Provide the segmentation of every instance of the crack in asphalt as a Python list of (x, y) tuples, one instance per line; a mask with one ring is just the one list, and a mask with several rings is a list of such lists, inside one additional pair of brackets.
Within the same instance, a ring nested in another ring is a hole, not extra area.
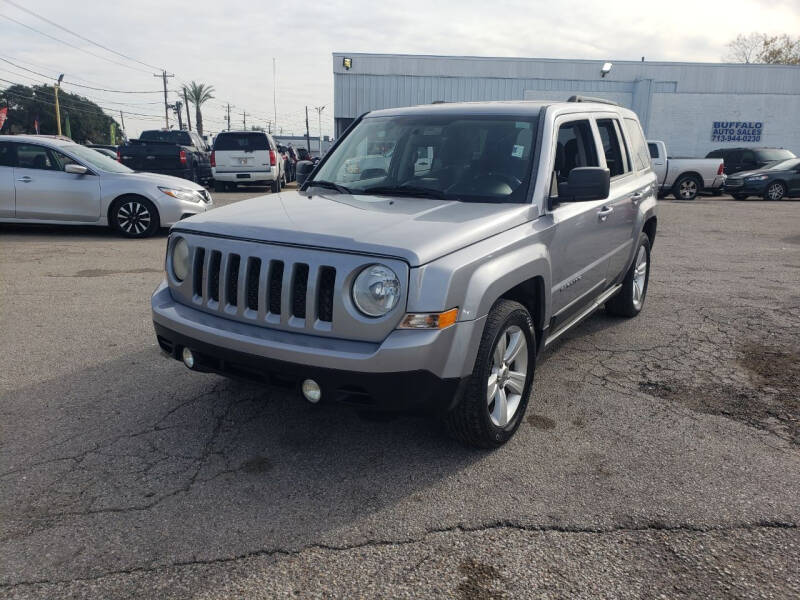
[(633, 533), (655, 531), (701, 533), (739, 531), (749, 531), (761, 529), (798, 529), (798, 523), (775, 520), (763, 520), (755, 522), (730, 525), (703, 525), (681, 524), (672, 525), (653, 521), (637, 525), (621, 525), (606, 527), (555, 525), (540, 526), (523, 524), (505, 520), (501, 520), (478, 526), (470, 526), (461, 524), (445, 527), (427, 529), (417, 537), (398, 540), (367, 540), (355, 543), (338, 545), (322, 543), (314, 543), (295, 550), (282, 548), (256, 550), (232, 556), (206, 559), (196, 559), (179, 561), (148, 567), (134, 567), (109, 571), (90, 576), (60, 579), (27, 580), (15, 582), (0, 582), (0, 589), (12, 589), (28, 586), (66, 584), (76, 582), (96, 581), (108, 577), (141, 573), (151, 573), (177, 568), (231, 563), (257, 557), (282, 556), (298, 556), (308, 551), (319, 550), (334, 552), (342, 552), (367, 548), (391, 547), (417, 544), (436, 534), (468, 534), (499, 530), (513, 530), (531, 533), (555, 532), (559, 533), (601, 535), (620, 533)]

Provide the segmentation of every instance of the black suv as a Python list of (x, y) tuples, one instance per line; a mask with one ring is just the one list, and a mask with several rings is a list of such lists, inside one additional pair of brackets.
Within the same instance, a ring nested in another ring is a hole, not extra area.
[(723, 148), (712, 151), (707, 154), (705, 158), (722, 158), (724, 161), (724, 173), (727, 175), (743, 171), (749, 171), (762, 168), (768, 164), (788, 159), (795, 158), (795, 154), (788, 150), (780, 148), (753, 148), (731, 147), (729, 148)]

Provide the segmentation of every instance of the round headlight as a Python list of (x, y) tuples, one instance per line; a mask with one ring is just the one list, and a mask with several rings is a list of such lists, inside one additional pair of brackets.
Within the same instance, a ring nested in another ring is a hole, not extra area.
[(382, 264), (373, 264), (364, 268), (354, 281), (352, 291), (353, 300), (357, 308), (364, 314), (371, 317), (380, 317), (391, 311), (399, 301), (401, 288), (399, 279), (392, 269)]
[(180, 238), (173, 244), (172, 255), (172, 271), (176, 280), (182, 281), (189, 275), (189, 249), (188, 244), (185, 239)]

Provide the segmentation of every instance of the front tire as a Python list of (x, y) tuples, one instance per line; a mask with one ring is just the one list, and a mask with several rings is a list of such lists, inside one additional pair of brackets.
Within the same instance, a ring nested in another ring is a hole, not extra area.
[(218, 193), (222, 193), (226, 192), (228, 188), (228, 184), (224, 182), (216, 180), (214, 182), (214, 191)]
[(630, 318), (637, 316), (642, 310), (648, 288), (650, 267), (650, 257), (651, 243), (649, 238), (645, 233), (641, 233), (634, 258), (634, 260), (623, 281), (621, 291), (613, 298), (605, 303), (605, 307), (608, 312), (613, 315)]
[(683, 200), (694, 200), (702, 188), (702, 182), (696, 177), (692, 175), (682, 175), (675, 183), (672, 190), (673, 195), (676, 199)]
[(766, 190), (764, 194), (764, 200), (770, 200), (775, 201), (783, 199), (786, 195), (787, 189), (786, 185), (779, 181), (768, 185)]
[(109, 220), (112, 227), (123, 236), (131, 238), (145, 238), (153, 235), (158, 231), (160, 224), (158, 211), (151, 201), (140, 196), (126, 196), (115, 200), (109, 211)]
[(536, 339), (531, 315), (520, 303), (502, 299), (496, 302), (487, 317), (473, 372), (468, 380), (462, 399), (445, 417), (445, 425), (450, 435), (466, 445), (478, 448), (495, 448), (501, 446), (513, 436), (519, 426), (526, 410), (532, 386), (536, 359)]

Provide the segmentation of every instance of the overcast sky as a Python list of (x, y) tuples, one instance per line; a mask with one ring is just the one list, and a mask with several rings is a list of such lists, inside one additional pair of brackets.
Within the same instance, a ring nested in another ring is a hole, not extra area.
[[(73, 31), (128, 56), (176, 74), (169, 84), (172, 90), (192, 79), (214, 85), (217, 98), (203, 107), (206, 130), (217, 131), (223, 127), (224, 102), (232, 103), (232, 124), (241, 126), (243, 109), (248, 112), (247, 124), (264, 125), (273, 117), (272, 57), (277, 59), (277, 122), (284, 132), (304, 132), (304, 107), (327, 105), (323, 113), (323, 134), (333, 131), (333, 101), (332, 52), (359, 52), (629, 60), (718, 61), (726, 54), (725, 44), (741, 32), (800, 33), (800, 0), (673, 0), (653, 2), (639, 0), (479, 1), (398, 2), (391, 4), (372, 1), (333, 2), (223, 1), (168, 2), (151, 0), (79, 0), (16, 0), (20, 5)], [(161, 81), (152, 76), (152, 69), (100, 49), (0, 0), (0, 13), (109, 60), (100, 59), (46, 37), (0, 17), (0, 57), (50, 76), (65, 73), (65, 90), (78, 91), (69, 82), (121, 90), (161, 90)], [(131, 137), (144, 128), (163, 127), (163, 97), (156, 94), (124, 94), (85, 90), (83, 94), (104, 105), (152, 117), (126, 116), (125, 123)], [(30, 84), (42, 78), (0, 61), (0, 79)], [(312, 136), (318, 131), (316, 112), (310, 111)]]

